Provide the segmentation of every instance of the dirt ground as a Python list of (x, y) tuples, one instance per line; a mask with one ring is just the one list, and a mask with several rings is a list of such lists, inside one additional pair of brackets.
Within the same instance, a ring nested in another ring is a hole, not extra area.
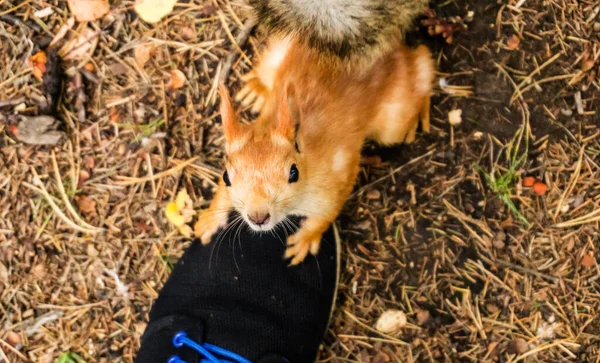
[[(343, 275), (335, 317), (319, 357), (322, 362), (600, 362), (600, 267), (595, 259), (600, 223), (600, 5), (596, 0), (452, 1), (432, 2), (434, 16), (456, 30), (449, 44), (441, 34), (430, 36), (426, 17), (407, 37), (410, 44), (423, 42), (433, 49), (440, 72), (432, 105), (432, 132), (420, 135), (414, 144), (388, 148), (366, 145), (363, 169), (355, 190), (338, 221), (343, 241)], [(163, 209), (185, 187), (199, 209), (209, 203), (223, 157), (222, 136), (214, 92), (229, 58), (233, 60), (228, 82), (233, 91), (240, 89), (240, 76), (248, 71), (265, 35), (255, 30), (247, 42), (240, 38), (243, 55), (234, 57), (249, 8), (242, 1), (212, 0), (181, 1), (167, 18), (152, 26), (140, 20), (131, 8), (133, 1), (111, 0), (111, 12), (95, 22), (72, 24), (66, 1), (0, 1), (0, 362), (77, 362), (75, 354), (87, 362), (132, 362), (152, 304), (174, 263), (189, 243), (164, 217)], [(377, 331), (374, 323), (387, 310), (403, 311), (409, 323), (391, 334)], [(51, 115), (59, 134), (31, 134), (22, 124), (36, 115)], [(47, 52), (43, 80), (36, 78), (36, 63), (29, 60), (41, 48)], [(57, 135), (62, 137), (55, 146), (34, 146), (30, 142)], [(93, 47), (69, 43), (69, 39), (88, 32)], [(449, 123), (449, 112), (461, 110), (461, 122)], [(57, 44), (47, 48), (63, 29), (68, 30)], [(36, 13), (50, 6), (51, 14)]]

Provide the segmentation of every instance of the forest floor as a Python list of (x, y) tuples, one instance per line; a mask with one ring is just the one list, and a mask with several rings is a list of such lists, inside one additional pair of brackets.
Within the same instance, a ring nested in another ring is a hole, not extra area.
[[(432, 12), (456, 28), (449, 43), (441, 35), (429, 36), (425, 16), (408, 35), (409, 43), (425, 43), (433, 49), (439, 73), (432, 105), (432, 132), (418, 135), (416, 143), (389, 148), (366, 145), (361, 177), (338, 222), (343, 242), (343, 270), (338, 305), (319, 360), (326, 362), (598, 362), (600, 354), (600, 270), (595, 249), (600, 236), (600, 6), (596, 0), (448, 1), (432, 3)], [(179, 3), (168, 17), (153, 26), (140, 20), (131, 8), (133, 1), (112, 0), (110, 13), (91, 23), (73, 23), (66, 2), (56, 0), (0, 1), (0, 353), (0, 361), (52, 363), (58, 358), (75, 361), (75, 353), (86, 362), (132, 362), (151, 306), (172, 267), (189, 243), (164, 217), (164, 207), (185, 187), (198, 210), (209, 202), (223, 162), (223, 142), (215, 88), (230, 64), (227, 83), (236, 92), (266, 36), (257, 30), (240, 47), (233, 40), (243, 33), (249, 9), (241, 0), (198, 0)], [(385, 334), (373, 329), (377, 320), (387, 310), (403, 311), (409, 322), (395, 333)], [(59, 130), (41, 135), (25, 126), (43, 114)], [(461, 110), (460, 122), (449, 123), (449, 112)], [(52, 146), (30, 145), (41, 140), (56, 144)], [(46, 60), (34, 57), (43, 48)]]

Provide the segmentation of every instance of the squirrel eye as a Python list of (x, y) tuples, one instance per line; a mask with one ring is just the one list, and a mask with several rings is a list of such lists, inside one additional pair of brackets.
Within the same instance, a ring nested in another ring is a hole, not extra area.
[(291, 167), (289, 177), (289, 183), (294, 183), (298, 181), (299, 177), (299, 172), (296, 166), (296, 164), (293, 164)]
[(224, 181), (226, 186), (229, 187), (231, 186), (231, 184), (228, 173), (226, 170), (223, 175), (223, 181)]

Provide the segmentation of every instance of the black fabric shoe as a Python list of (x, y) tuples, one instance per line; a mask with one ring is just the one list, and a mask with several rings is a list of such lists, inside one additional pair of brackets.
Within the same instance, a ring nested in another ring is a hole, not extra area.
[[(318, 256), (309, 255), (299, 266), (288, 267), (289, 261), (284, 261), (286, 234), (282, 228), (270, 233), (257, 234), (243, 226), (244, 232), (232, 227), (206, 246), (195, 240), (178, 262), (151, 310), (149, 323), (143, 336), (136, 363), (167, 363), (171, 357), (176, 356), (170, 363), (185, 362), (189, 363), (204, 362), (305, 363), (314, 362), (328, 326), (336, 295), (340, 264), (339, 238), (332, 228), (324, 235)], [(202, 354), (189, 346), (188, 342), (195, 342), (210, 354)], [(219, 349), (227, 350), (246, 360), (235, 360)], [(178, 336), (174, 346), (173, 339), (177, 333), (185, 333)]]

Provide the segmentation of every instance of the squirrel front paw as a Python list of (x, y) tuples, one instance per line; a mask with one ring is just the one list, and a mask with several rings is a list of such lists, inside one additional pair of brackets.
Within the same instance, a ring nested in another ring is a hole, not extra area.
[(228, 217), (227, 213), (210, 211), (212, 210), (208, 209), (201, 212), (197, 221), (194, 226), (194, 233), (196, 238), (200, 238), (202, 244), (205, 245), (211, 242), (212, 238), (217, 231), (227, 225)]
[(259, 113), (263, 108), (268, 91), (266, 86), (263, 83), (256, 69), (241, 77), (245, 84), (245, 85), (236, 95), (235, 99), (240, 102), (244, 108), (252, 105), (251, 112), (255, 113)]
[(301, 228), (296, 234), (288, 237), (287, 242), (287, 248), (285, 254), (285, 259), (292, 259), (290, 264), (291, 266), (299, 264), (305, 259), (309, 252), (314, 255), (317, 254), (320, 246), (321, 234), (311, 232), (303, 232)]

